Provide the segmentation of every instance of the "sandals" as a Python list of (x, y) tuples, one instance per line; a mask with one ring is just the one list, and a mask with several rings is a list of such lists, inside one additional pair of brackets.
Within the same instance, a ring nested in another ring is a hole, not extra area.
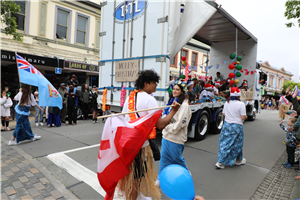
[(6, 130), (8, 131), (12, 130), (8, 127), (6, 127)]
[(7, 129), (4, 127), (1, 128), (2, 131)]

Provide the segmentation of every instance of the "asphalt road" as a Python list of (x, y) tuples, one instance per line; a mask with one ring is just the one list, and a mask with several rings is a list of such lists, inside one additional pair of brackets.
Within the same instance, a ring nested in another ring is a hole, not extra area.
[[(194, 180), (196, 194), (203, 196), (207, 199), (249, 199), (285, 150), (285, 146), (282, 142), (285, 136), (285, 132), (279, 127), (278, 111), (264, 111), (257, 115), (257, 119), (253, 122), (246, 121), (244, 124), (245, 133), (244, 146), (244, 156), (247, 160), (246, 164), (242, 166), (227, 167), (223, 170), (217, 170), (214, 166), (217, 160), (218, 146), (219, 135), (209, 134), (205, 140), (198, 142), (190, 139), (186, 142), (183, 155)], [(79, 121), (77, 126), (62, 126), (58, 128), (38, 127), (33, 126), (33, 132), (42, 136), (42, 140), (23, 143), (17, 146), (37, 159), (47, 167), (57, 179), (58, 179), (70, 190), (81, 199), (103, 199), (104, 193), (103, 189), (99, 186), (96, 175), (97, 169), (97, 158), (103, 123), (94, 124), (90, 121)], [(2, 136), (8, 139), (11, 137), (12, 132), (2, 132)], [(160, 146), (161, 136), (159, 136), (155, 139)], [(168, 199), (166, 196), (162, 195), (162, 199)], [(157, 168), (160, 162), (156, 162)]]

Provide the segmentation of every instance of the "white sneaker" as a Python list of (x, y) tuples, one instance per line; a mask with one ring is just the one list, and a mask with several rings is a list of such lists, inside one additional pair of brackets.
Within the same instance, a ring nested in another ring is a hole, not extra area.
[(13, 145), (18, 145), (18, 142), (17, 144), (16, 140), (11, 139), (11, 141), (10, 139), (8, 145), (12, 146)]
[(52, 124), (52, 127), (55, 127), (55, 124)]
[(37, 140), (41, 138), (41, 136), (40, 136), (36, 134), (37, 135), (34, 135), (33, 139), (32, 137), (32, 141), (33, 141)]
[(41, 121), (40, 124), (42, 127), (44, 125)]
[(240, 161), (236, 161), (235, 165), (242, 165), (246, 163), (246, 159), (244, 158)]
[(36, 126), (39, 126), (38, 122), (37, 124), (36, 122)]
[(215, 165), (218, 169), (224, 169), (225, 167), (226, 166), (222, 164), (217, 162)]

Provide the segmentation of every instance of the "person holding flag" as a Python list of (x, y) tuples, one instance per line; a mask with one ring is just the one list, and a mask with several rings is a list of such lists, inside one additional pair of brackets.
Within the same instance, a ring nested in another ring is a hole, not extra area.
[[(145, 195), (150, 196), (155, 199), (160, 199), (160, 192), (158, 186), (156, 186), (154, 180), (158, 179), (157, 178), (157, 174), (155, 172), (152, 155), (152, 152), (148, 139), (154, 139), (156, 135), (155, 127), (148, 127), (152, 130), (142, 147), (131, 164), (129, 168), (130, 172), (123, 178), (119, 182), (118, 188), (123, 192), (126, 199), (136, 200), (139, 195), (141, 196)], [(158, 74), (153, 70), (144, 70), (139, 73), (139, 76), (135, 82), (135, 89), (129, 96), (126, 100), (124, 104), (122, 112), (124, 113), (127, 112), (158, 107), (157, 101), (150, 95), (156, 91), (157, 84), (160, 78)], [(170, 122), (173, 117), (178, 110), (181, 105), (174, 100), (172, 109), (169, 110), (168, 115), (163, 118), (160, 117), (155, 124), (157, 128), (161, 130), (165, 128)], [(128, 121), (135, 120), (140, 117), (155, 113), (158, 110), (150, 110), (152, 111), (147, 111), (130, 114), (125, 114), (125, 120)]]
[(18, 105), (15, 107), (16, 115), (16, 120), (17, 124), (12, 137), (9, 141), (8, 145), (15, 145), (19, 144), (19, 142), (26, 140), (30, 140), (34, 141), (41, 138), (41, 136), (37, 135), (33, 135), (33, 134), (30, 123), (28, 117), (30, 113), (29, 108), (32, 106), (34, 106), (40, 110), (42, 114), (43, 110), (36, 102), (34, 97), (31, 93), (31, 86), (26, 84), (23, 84), (23, 88), (22, 89), (14, 98), (14, 100), (19, 101)]

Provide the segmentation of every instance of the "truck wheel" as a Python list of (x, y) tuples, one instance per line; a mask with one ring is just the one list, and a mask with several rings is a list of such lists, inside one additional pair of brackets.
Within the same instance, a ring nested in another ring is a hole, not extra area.
[(200, 114), (198, 118), (197, 125), (196, 123), (195, 135), (194, 139), (197, 141), (201, 141), (201, 140), (205, 139), (206, 136), (209, 130), (209, 113), (207, 111), (203, 110)]
[(77, 109), (77, 119), (80, 119), (82, 117), (82, 113), (83, 113), (80, 106), (78, 106)]
[(220, 109), (217, 114), (216, 117), (216, 121), (212, 123), (212, 132), (215, 134), (219, 134), (221, 131), (224, 121), (223, 115), (222, 114), (222, 110), (224, 109)]
[(250, 121), (254, 121), (256, 119), (256, 115), (255, 111), (253, 111), (251, 116), (248, 116), (248, 120)]

